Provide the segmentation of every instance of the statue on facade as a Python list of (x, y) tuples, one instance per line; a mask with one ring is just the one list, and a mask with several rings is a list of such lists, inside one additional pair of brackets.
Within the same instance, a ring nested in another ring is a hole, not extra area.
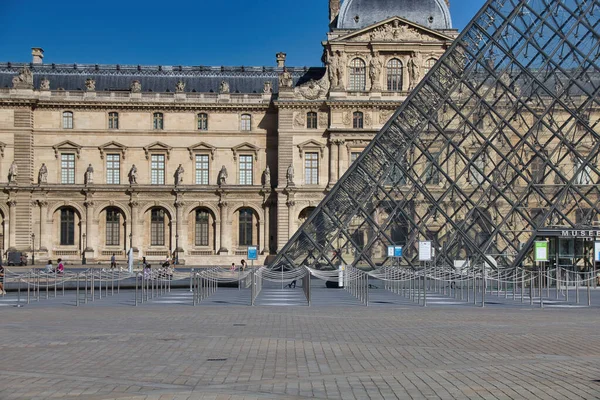
[(371, 90), (377, 91), (381, 89), (381, 85), (380, 78), (383, 66), (383, 64), (379, 57), (379, 53), (375, 53), (373, 57), (371, 58), (369, 68), (369, 75), (371, 82)]
[(287, 183), (287, 187), (294, 186), (295, 186), (294, 179), (294, 169), (292, 164), (290, 164), (287, 170), (286, 175)]
[(44, 90), (45, 91), (50, 90), (50, 81), (45, 77), (41, 80), (40, 85), (40, 90)]
[(131, 82), (130, 89), (133, 94), (134, 93), (141, 93), (142, 89), (141, 83), (139, 80), (135, 80)]
[(270, 188), (271, 186), (270, 168), (271, 167), (267, 166), (263, 174), (263, 186), (266, 188)]
[(229, 83), (223, 80), (220, 84), (219, 93), (224, 94), (229, 94), (230, 92), (230, 88)]
[(95, 91), (96, 83), (94, 79), (88, 78), (85, 83), (86, 89), (88, 91)]
[(343, 90), (344, 86), (343, 82), (344, 76), (344, 72), (345, 66), (342, 57), (342, 53), (338, 50), (329, 57), (328, 62), (328, 71), (331, 87), (334, 89), (339, 89)]
[(226, 180), (228, 177), (228, 175), (226, 167), (223, 165), (220, 171), (219, 170), (217, 181), (219, 186), (225, 185), (226, 184)]
[(271, 81), (266, 81), (264, 82), (263, 93), (268, 94), (272, 93), (273, 90), (272, 83)]
[(410, 78), (410, 90), (414, 89), (418, 83), (421, 78), (421, 59), (419, 53), (413, 53), (413, 55), (410, 59), (408, 63)]
[(288, 68), (284, 67), (283, 71), (279, 76), (279, 85), (280, 89), (283, 88), (292, 88), (293, 86), (293, 79), (291, 73), (286, 69)]
[(136, 164), (133, 164), (128, 174), (130, 184), (137, 184), (137, 169), (135, 165)]
[(86, 170), (85, 175), (85, 183), (86, 185), (93, 184), (93, 178), (94, 170), (92, 166), (92, 164), (89, 164)]
[(17, 182), (16, 181), (18, 174), (18, 167), (15, 161), (13, 161), (9, 169), (8, 174), (8, 182), (9, 184), (13, 184)]
[(183, 183), (183, 179), (184, 169), (182, 166), (182, 164), (179, 164), (179, 165), (175, 172), (175, 181), (176, 185), (179, 185)]
[(48, 171), (46, 166), (45, 163), (42, 163), (42, 165), (40, 168), (38, 175), (38, 184), (47, 184), (47, 181)]
[(186, 85), (183, 81), (179, 80), (176, 85), (176, 91), (177, 93), (181, 93), (184, 92)]
[(19, 72), (19, 74), (12, 79), (13, 87), (17, 89), (33, 89), (33, 75), (31, 71), (28, 67), (23, 67)]

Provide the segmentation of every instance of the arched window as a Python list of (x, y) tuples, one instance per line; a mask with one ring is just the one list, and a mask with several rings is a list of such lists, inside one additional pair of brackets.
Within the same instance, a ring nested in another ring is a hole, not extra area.
[(209, 246), (209, 214), (204, 210), (196, 210), (195, 227), (195, 246)]
[(251, 131), (251, 115), (249, 114), (242, 114), (241, 117), (241, 125), (240, 127), (241, 131)]
[(387, 91), (402, 91), (403, 75), (403, 66), (400, 60), (395, 58), (388, 61), (387, 68)]
[(200, 130), (204, 131), (208, 130), (208, 115), (205, 113), (202, 113), (198, 114), (198, 130)]
[(252, 224), (253, 217), (253, 213), (252, 209), (246, 208), (242, 208), (239, 212), (239, 246), (249, 246), (253, 244), (253, 222)]
[(358, 111), (353, 113), (353, 128), (356, 129), (362, 129), (364, 125), (364, 116), (362, 112), (361, 112)]
[(69, 111), (65, 111), (64, 113), (63, 111), (63, 129), (73, 129), (73, 112)]
[(165, 211), (162, 209), (156, 208), (151, 210), (151, 246), (165, 246)]
[(117, 112), (110, 112), (109, 115), (108, 124), (108, 128), (111, 129), (118, 129), (119, 125), (118, 114)]
[(438, 61), (434, 58), (429, 58), (431, 59), (427, 59), (424, 64), (424, 75), (426, 75), (431, 69), (435, 64)]
[(356, 58), (351, 61), (349, 69), (349, 90), (354, 91), (365, 91), (366, 85), (366, 66), (364, 61), (358, 58)]
[(66, 246), (69, 245), (74, 245), (75, 229), (75, 211), (71, 208), (62, 208), (60, 214), (60, 245)]
[(317, 113), (315, 112), (308, 112), (307, 115), (307, 129), (317, 129)]
[(158, 130), (163, 130), (164, 128), (164, 121), (163, 114), (158, 112), (153, 114), (153, 129)]
[(119, 209), (113, 207), (106, 209), (106, 246), (116, 246), (120, 245), (120, 213)]

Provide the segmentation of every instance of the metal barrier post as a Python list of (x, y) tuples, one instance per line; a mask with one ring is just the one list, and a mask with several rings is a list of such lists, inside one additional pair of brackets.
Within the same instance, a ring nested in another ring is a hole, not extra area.
[(566, 281), (566, 301), (569, 302), (569, 281), (570, 271), (565, 271)]
[(14, 306), (18, 308), (22, 307), (21, 302), (21, 280), (19, 275), (17, 275), (18, 282), (18, 286), (17, 290), (18, 294), (17, 304)]
[[(427, 285), (426, 287), (427, 279), (426, 274), (424, 274), (423, 277), (423, 285), (424, 289), (423, 298), (423, 307), (427, 307)], [(456, 289), (455, 292), (456, 294)]]
[(115, 273), (114, 269), (111, 269), (111, 296), (114, 296), (114, 271)]
[(487, 293), (487, 275), (486, 273), (485, 264), (483, 264), (482, 277), (481, 283), (482, 287), (482, 300), (481, 307), (484, 308), (485, 306), (486, 297)]
[(580, 304), (579, 286), (579, 280), (580, 278), (578, 273), (576, 271), (575, 274), (575, 279), (576, 297), (576, 303), (579, 304)]
[(55, 273), (54, 276), (54, 298), (58, 297), (57, 296), (57, 273)]
[(138, 283), (139, 281), (138, 276), (139, 275), (135, 274), (135, 299), (134, 304), (137, 308), (138, 304)]
[(30, 304), (30, 294), (31, 276), (31, 272), (28, 272), (27, 277), (27, 304)]
[(256, 289), (255, 284), (256, 277), (255, 276), (255, 270), (252, 270), (251, 273), (251, 306), (254, 306), (255, 304), (255, 293)]
[[(589, 280), (587, 282), (587, 302), (588, 307), (591, 306), (591, 286), (592, 282)], [(595, 276), (590, 277), (593, 279), (595, 279)]]
[(76, 273), (76, 306), (78, 307), (80, 304), (80, 296), (79, 279), (79, 273)]
[(530, 271), (529, 277), (530, 277), (529, 281), (530, 287), (530, 304), (532, 307), (534, 302), (533, 298), (534, 292), (533, 288), (535, 280), (533, 279), (532, 274)]
[(49, 299), (49, 277), (47, 273), (46, 276), (46, 299)]

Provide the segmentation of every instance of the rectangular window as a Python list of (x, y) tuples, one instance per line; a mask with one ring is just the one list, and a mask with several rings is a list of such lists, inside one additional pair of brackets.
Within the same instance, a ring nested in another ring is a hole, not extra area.
[(196, 229), (195, 246), (209, 246), (209, 217), (207, 212), (203, 211), (197, 211), (196, 216)]
[(253, 185), (253, 160), (251, 155), (241, 155), (239, 158), (239, 185)]
[(351, 164), (355, 162), (358, 158), (360, 156), (361, 152), (351, 152), (351, 160), (350, 158)]
[(165, 185), (165, 156), (161, 154), (153, 154), (151, 157), (151, 184), (156, 185)]
[(195, 177), (195, 181), (197, 185), (209, 185), (209, 155), (196, 155), (195, 162), (196, 171)]
[(305, 153), (305, 185), (318, 185), (318, 153)]
[(65, 153), (61, 155), (61, 184), (75, 184), (75, 154)]
[(107, 154), (106, 159), (106, 184), (120, 184), (120, 154)]
[(118, 113), (114, 112), (110, 112), (112, 113), (109, 113), (109, 121), (108, 119), (109, 124), (108, 125), (109, 129), (118, 129)]
[(62, 245), (74, 245), (75, 231), (75, 214), (73, 209), (67, 208), (62, 208), (61, 211), (61, 220), (60, 243)]
[(244, 131), (251, 131), (251, 115), (247, 114), (243, 114), (241, 117), (241, 130)]
[(106, 246), (118, 246), (120, 243), (120, 216), (119, 212), (114, 209), (110, 208), (106, 211)]
[(164, 223), (165, 215), (164, 210), (160, 209), (153, 209), (151, 212), (151, 246), (165, 246), (165, 221)]

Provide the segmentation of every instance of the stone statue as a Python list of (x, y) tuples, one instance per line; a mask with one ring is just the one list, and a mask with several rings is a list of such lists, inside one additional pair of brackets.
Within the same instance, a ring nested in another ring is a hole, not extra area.
[(270, 168), (271, 167), (267, 166), (263, 174), (264, 179), (264, 183), (263, 186), (270, 189), (271, 185)]
[(286, 174), (287, 184), (288, 188), (290, 186), (295, 186), (294, 181), (294, 169), (292, 164), (291, 163), (287, 170)]
[(293, 79), (291, 73), (286, 69), (288, 68), (284, 67), (283, 71), (279, 76), (279, 85), (280, 89), (283, 88), (292, 88), (293, 86)]
[(218, 185), (221, 186), (226, 184), (226, 180), (228, 177), (228, 175), (226, 167), (225, 168), (224, 164), (219, 172), (217, 180), (218, 181)]
[(86, 185), (93, 184), (93, 178), (94, 170), (92, 166), (92, 164), (89, 164), (86, 170), (85, 175), (85, 183)]
[(85, 83), (86, 89), (88, 91), (95, 91), (95, 89), (96, 83), (94, 79), (88, 78)]
[(179, 165), (175, 172), (175, 181), (176, 185), (179, 185), (183, 183), (183, 179), (184, 169), (182, 166), (182, 164), (179, 164)]
[(46, 184), (47, 182), (48, 171), (46, 166), (45, 163), (42, 163), (42, 165), (40, 168), (38, 175), (38, 184)]
[(130, 184), (137, 184), (137, 169), (135, 165), (136, 164), (133, 164), (128, 174)]
[(131, 82), (130, 89), (133, 94), (134, 93), (141, 93), (142, 89), (141, 83), (139, 80), (135, 80)]
[(381, 90), (381, 85), (380, 78), (383, 66), (383, 64), (380, 59), (378, 53), (374, 53), (374, 57), (371, 58), (369, 67), (370, 67), (369, 71), (369, 75), (371, 82), (371, 90)]
[(18, 167), (15, 161), (13, 161), (9, 169), (8, 174), (8, 180), (9, 184), (14, 183), (16, 183), (16, 179), (18, 175)]
[(31, 71), (28, 67), (23, 67), (19, 72), (18, 76), (13, 77), (12, 84), (13, 82), (13, 88), (20, 89), (33, 89), (33, 75)]
[(270, 81), (266, 81), (264, 82), (263, 93), (269, 94), (272, 93), (273, 88), (272, 87), (272, 82)]
[(181, 80), (177, 82), (176, 87), (176, 92), (179, 93), (180, 93), (184, 92), (186, 85), (183, 81), (182, 82)]
[(40, 85), (40, 90), (44, 90), (45, 91), (50, 90), (50, 81), (45, 77), (41, 80)]
[(230, 88), (229, 83), (223, 80), (220, 84), (220, 86), (219, 93), (224, 94), (229, 94), (230, 92)]
[(408, 63), (410, 78), (410, 90), (414, 89), (417, 85), (421, 77), (421, 59), (419, 53), (414, 53)]
[(344, 76), (344, 72), (345, 66), (342, 57), (342, 53), (338, 50), (329, 58), (328, 63), (328, 72), (330, 80), (331, 87), (334, 89), (342, 89), (343, 91), (344, 86), (343, 82)]

